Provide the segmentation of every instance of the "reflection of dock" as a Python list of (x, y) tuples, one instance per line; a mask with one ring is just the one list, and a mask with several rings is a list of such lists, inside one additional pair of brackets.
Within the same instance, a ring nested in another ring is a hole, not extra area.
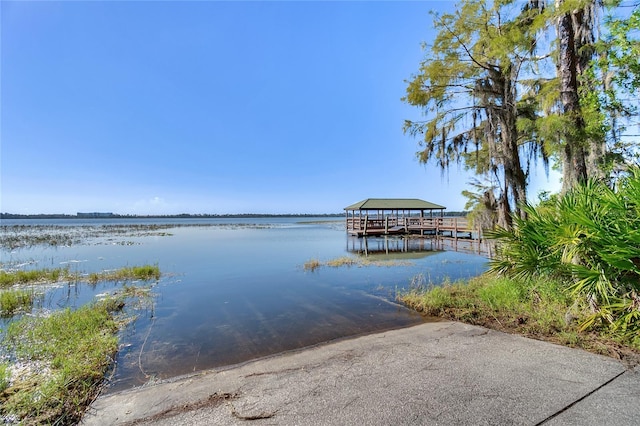
[(367, 256), (381, 256), (397, 258), (421, 258), (440, 250), (434, 244), (435, 239), (417, 238), (405, 238), (393, 236), (369, 237), (357, 238), (351, 237), (347, 237), (347, 251), (357, 254)]
[(405, 235), (378, 235), (358, 237), (351, 235), (347, 237), (347, 251), (367, 257), (381, 257), (387, 259), (419, 259), (438, 252), (446, 250), (455, 251), (491, 257), (493, 251), (490, 242), (485, 240), (464, 238), (455, 238), (435, 235), (427, 236)]

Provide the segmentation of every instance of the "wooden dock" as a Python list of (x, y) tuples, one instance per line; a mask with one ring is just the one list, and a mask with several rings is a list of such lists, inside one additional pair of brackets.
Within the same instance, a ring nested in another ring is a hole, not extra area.
[[(357, 240), (364, 240), (364, 254), (370, 252), (367, 246), (367, 237), (373, 237), (372, 240), (383, 240), (385, 245), (385, 254), (388, 254), (388, 236), (398, 236), (406, 244), (411, 240), (418, 239), (425, 243), (429, 242), (432, 250), (448, 250), (467, 251), (480, 254), (485, 252), (491, 258), (492, 246), (490, 241), (485, 240), (481, 229), (473, 226), (466, 217), (456, 216), (445, 216), (444, 211), (446, 207), (419, 199), (375, 198), (369, 198), (344, 208), (346, 214), (345, 223), (346, 233)], [(412, 252), (416, 250), (405, 247), (406, 252)], [(363, 251), (361, 246), (357, 252)]]
[(346, 222), (346, 228), (348, 233), (357, 237), (383, 235), (415, 235), (449, 237), (455, 239), (459, 238), (474, 239), (482, 239), (482, 233), (480, 229), (473, 228), (466, 217), (418, 217), (414, 216), (406, 217), (396, 217), (390, 216), (382, 217), (376, 216), (371, 218), (368, 215), (356, 217), (347, 217)]

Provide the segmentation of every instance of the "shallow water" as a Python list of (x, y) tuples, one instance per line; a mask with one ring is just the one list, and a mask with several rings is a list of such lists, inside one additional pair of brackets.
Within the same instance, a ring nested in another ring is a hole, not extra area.
[[(222, 219), (130, 221), (125, 223), (164, 223), (172, 226), (148, 233), (91, 234), (80, 228), (85, 236), (67, 246), (2, 249), (2, 268), (54, 268), (68, 265), (72, 271), (86, 273), (144, 264), (158, 264), (164, 276), (154, 287), (154, 303), (139, 312), (138, 319), (123, 332), (121, 349), (110, 382), (110, 390), (118, 390), (195, 371), (234, 364), (269, 355), (346, 337), (411, 325), (424, 321), (421, 316), (394, 302), (396, 290), (409, 287), (413, 277), (420, 275), (428, 282), (437, 284), (448, 278), (453, 280), (478, 275), (486, 268), (486, 259), (478, 255), (436, 250), (439, 246), (425, 239), (381, 238), (358, 239), (347, 236), (342, 222), (290, 218)], [(96, 286), (68, 284), (49, 289), (38, 307), (48, 309), (82, 305), (101, 292), (116, 290), (120, 283), (104, 283)], [(302, 266), (311, 259), (325, 261), (344, 256), (366, 256), (370, 259), (396, 259), (395, 266), (320, 267), (312, 272)], [(63, 221), (63, 226), (101, 226), (115, 221)], [(12, 225), (11, 221), (3, 221), (2, 225)]]

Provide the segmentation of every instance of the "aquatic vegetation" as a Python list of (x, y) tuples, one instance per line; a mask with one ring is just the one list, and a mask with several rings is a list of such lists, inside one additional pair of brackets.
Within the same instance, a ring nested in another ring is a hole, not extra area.
[(144, 266), (126, 267), (117, 270), (109, 271), (105, 271), (98, 273), (91, 273), (88, 277), (88, 281), (90, 284), (94, 284), (100, 281), (115, 281), (138, 280), (148, 281), (149, 280), (157, 280), (161, 277), (159, 266), (145, 265)]
[[(131, 311), (148, 308), (153, 302), (151, 288), (125, 284), (113, 293), (75, 310), (69, 308), (51, 313), (38, 312), (9, 322), (2, 341), (3, 356), (9, 361), (0, 365), (0, 421), (22, 424), (77, 424), (86, 408), (98, 393), (101, 385), (118, 349), (118, 339), (117, 332), (131, 322), (135, 317)], [(143, 280), (158, 279), (160, 275), (159, 267), (146, 265), (139, 267), (128, 267), (98, 275), (99, 280)], [(33, 297), (34, 291), (19, 288), (0, 291), (0, 300), (6, 294), (16, 299)], [(24, 300), (25, 310), (30, 310), (31, 306)], [(2, 312), (11, 314), (8, 309), (2, 305)], [(124, 312), (125, 304), (130, 307)]]
[(152, 236), (168, 237), (174, 235), (166, 229), (189, 227), (214, 227), (224, 229), (266, 229), (275, 227), (276, 225), (268, 224), (236, 223), (232, 224), (224, 223), (185, 223), (177, 224), (107, 224), (98, 226), (92, 225), (65, 226), (59, 225), (44, 225), (40, 224), (28, 225), (6, 225), (0, 226), (0, 249), (10, 250), (40, 246), (69, 246), (81, 244), (106, 244), (129, 245), (137, 244), (136, 242), (124, 239)]
[(21, 424), (74, 424), (79, 421), (85, 408), (98, 393), (100, 384), (117, 350), (117, 332), (119, 324), (114, 315), (124, 307), (124, 298), (111, 297), (72, 311), (68, 309), (45, 316), (25, 317), (10, 324), (5, 337), (5, 345), (13, 349), (14, 363), (2, 366), (0, 373), (0, 385), (4, 382), (5, 389), (0, 395), (0, 416), (6, 419), (15, 419)]
[(389, 267), (394, 266), (410, 266), (412, 263), (408, 261), (404, 261), (392, 259), (380, 259), (372, 260), (365, 258), (357, 258), (346, 256), (340, 257), (323, 262), (317, 259), (312, 259), (306, 262), (303, 266), (304, 270), (314, 271), (322, 266), (326, 266), (335, 268), (356, 266), (357, 267), (377, 266), (380, 267), (385, 266)]
[(317, 259), (312, 259), (306, 262), (305, 263), (303, 267), (305, 271), (306, 270), (314, 271), (321, 266), (322, 266), (322, 263)]
[(63, 280), (70, 280), (76, 278), (76, 275), (70, 273), (69, 268), (45, 269), (6, 271), (0, 270), (0, 288), (10, 287), (19, 284), (28, 284), (41, 282), (54, 283)]
[(342, 257), (341, 257), (330, 260), (325, 263), (328, 266), (332, 267), (336, 267), (349, 266), (358, 265), (358, 260), (354, 258), (346, 256)]
[(79, 282), (85, 280), (91, 284), (95, 284), (100, 281), (157, 280), (160, 278), (160, 268), (156, 265), (144, 265), (142, 266), (125, 267), (115, 270), (90, 273), (87, 277), (77, 272), (71, 273), (68, 267), (52, 269), (21, 270), (13, 271), (0, 271), (0, 288), (5, 288), (20, 284), (55, 283), (62, 281), (72, 281)]
[(11, 375), (9, 369), (9, 363), (8, 363), (2, 362), (4, 363), (0, 363), (0, 394), (6, 389), (7, 389), (10, 383)]
[(34, 290), (16, 289), (9, 289), (7, 290), (0, 290), (0, 316), (2, 317), (11, 316), (20, 311), (30, 311), (33, 305), (34, 297)]

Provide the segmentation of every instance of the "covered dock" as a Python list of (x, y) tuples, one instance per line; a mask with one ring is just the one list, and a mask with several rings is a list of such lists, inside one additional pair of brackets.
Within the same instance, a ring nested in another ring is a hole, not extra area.
[(366, 236), (404, 234), (412, 234), (442, 236), (448, 236), (452, 238), (463, 238), (480, 239), (479, 233), (471, 228), (466, 218), (462, 217), (444, 217), (444, 211), (446, 207), (419, 199), (404, 199), (370, 198), (344, 208), (346, 215), (346, 227), (347, 233), (360, 237)]

